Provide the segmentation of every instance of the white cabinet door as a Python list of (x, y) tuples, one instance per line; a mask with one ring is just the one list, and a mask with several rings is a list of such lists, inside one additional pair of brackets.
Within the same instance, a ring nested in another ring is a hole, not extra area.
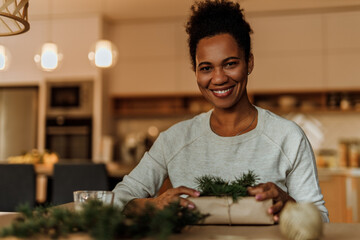
[(326, 44), (326, 60), (327, 58), (326, 67), (326, 87), (330, 89), (339, 88), (345, 89), (358, 88), (360, 87), (360, 12), (354, 12), (332, 13), (326, 14), (326, 26), (325, 30), (326, 36), (325, 40)]
[(257, 17), (250, 19), (250, 23), (254, 32), (253, 37), (253, 51), (255, 59), (255, 67), (249, 82), (249, 91), (286, 90), (296, 90), (319, 89), (323, 88), (323, 54), (322, 31), (322, 16), (318, 14), (307, 14), (305, 15)]
[(110, 94), (147, 94), (170, 93), (175, 91), (175, 71), (176, 41), (175, 28), (174, 23), (154, 22), (148, 23), (126, 23), (117, 25), (112, 29), (111, 38), (115, 42), (119, 49), (119, 61), (116, 67), (112, 69), (109, 74), (110, 78)]

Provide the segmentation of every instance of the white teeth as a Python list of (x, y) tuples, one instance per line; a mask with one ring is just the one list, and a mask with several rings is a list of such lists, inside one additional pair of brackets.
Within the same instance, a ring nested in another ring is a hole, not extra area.
[(231, 89), (232, 88), (224, 90), (219, 90), (215, 91), (215, 90), (212, 92), (219, 94), (223, 94), (230, 91)]

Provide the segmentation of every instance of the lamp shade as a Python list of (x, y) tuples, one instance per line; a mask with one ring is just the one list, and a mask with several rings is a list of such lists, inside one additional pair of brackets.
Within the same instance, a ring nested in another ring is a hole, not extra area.
[(61, 54), (58, 47), (55, 43), (49, 42), (42, 44), (39, 54), (38, 52), (34, 57), (34, 60), (37, 65), (41, 70), (49, 72), (53, 71), (58, 68), (60, 64), (62, 61), (63, 57), (62, 52)]
[(0, 45), (0, 72), (2, 71), (6, 71), (8, 68), (10, 64), (11, 57), (10, 53), (6, 47), (2, 45)]
[(26, 32), (30, 29), (30, 25), (28, 21), (28, 4), (29, 6), (28, 0), (0, 0), (0, 36), (7, 36), (14, 35)]
[(101, 68), (108, 68), (112, 67), (116, 64), (117, 60), (118, 52), (116, 47), (111, 41), (107, 40), (98, 40), (92, 47), (89, 52), (88, 57), (91, 63), (95, 66)]

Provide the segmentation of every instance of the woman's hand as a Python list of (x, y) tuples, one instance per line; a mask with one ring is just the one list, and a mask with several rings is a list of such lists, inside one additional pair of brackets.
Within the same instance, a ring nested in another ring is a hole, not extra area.
[(157, 197), (152, 199), (151, 201), (156, 207), (161, 209), (168, 205), (168, 204), (172, 202), (179, 201), (181, 206), (186, 207), (192, 209), (196, 208), (195, 207), (194, 203), (190, 201), (185, 198), (179, 197), (182, 195), (188, 195), (191, 197), (198, 197), (200, 196), (200, 192), (190, 188), (182, 186), (178, 187), (169, 189)]
[(269, 214), (273, 214), (274, 216), (274, 221), (277, 222), (279, 221), (279, 215), (284, 206), (285, 206), (286, 202), (290, 201), (295, 202), (295, 200), (286, 193), (275, 184), (271, 182), (266, 182), (268, 183), (263, 183), (253, 187), (248, 187), (248, 192), (250, 196), (255, 196), (255, 199), (261, 201), (269, 199), (273, 199), (273, 206), (271, 206), (268, 210)]
[(170, 204), (172, 202), (179, 201), (180, 205), (188, 208), (193, 209), (195, 208), (195, 204), (185, 198), (179, 197), (182, 195), (188, 195), (192, 197), (198, 197), (200, 196), (200, 192), (190, 188), (182, 186), (176, 188), (172, 188), (167, 190), (156, 198), (151, 198), (135, 199), (128, 203), (126, 207), (126, 212), (129, 211), (138, 211), (142, 209), (146, 206), (147, 203), (153, 204), (156, 208), (162, 209), (166, 206)]

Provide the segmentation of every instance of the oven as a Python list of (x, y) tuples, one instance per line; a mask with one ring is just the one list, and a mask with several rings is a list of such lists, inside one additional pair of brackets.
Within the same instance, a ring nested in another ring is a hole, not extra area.
[(50, 151), (56, 152), (59, 156), (60, 160), (82, 160), (91, 161), (92, 155), (92, 118), (75, 118), (60, 116), (58, 117), (48, 117), (46, 121), (46, 149)]

